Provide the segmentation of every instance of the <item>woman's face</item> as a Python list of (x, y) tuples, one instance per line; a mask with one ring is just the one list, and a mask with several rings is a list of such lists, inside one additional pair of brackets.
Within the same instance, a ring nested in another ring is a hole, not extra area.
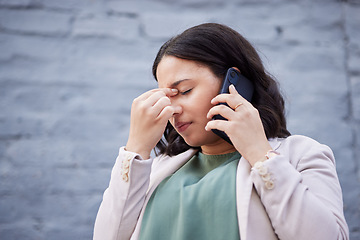
[(211, 131), (206, 131), (205, 127), (209, 119), (206, 118), (208, 112), (213, 105), (209, 102), (219, 93), (220, 87), (221, 79), (214, 75), (208, 67), (193, 61), (185, 60), (171, 56), (164, 56), (160, 62), (157, 69), (157, 74), (158, 84), (160, 88), (176, 88), (179, 92), (176, 96), (170, 97), (171, 102), (173, 106), (180, 106), (182, 110), (181, 112), (174, 115), (169, 121), (176, 130), (184, 139), (188, 145), (195, 147), (207, 145), (211, 146), (224, 141)]

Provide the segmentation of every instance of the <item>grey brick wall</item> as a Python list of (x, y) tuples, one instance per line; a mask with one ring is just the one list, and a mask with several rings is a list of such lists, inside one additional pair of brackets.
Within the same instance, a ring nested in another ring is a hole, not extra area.
[(128, 132), (130, 107), (133, 98), (156, 85), (151, 76), (151, 64), (160, 45), (170, 37), (193, 25), (209, 21), (227, 24), (242, 33), (258, 48), (267, 68), (279, 81), (286, 95), (289, 127), (292, 133), (307, 135), (332, 147), (337, 160), (337, 167), (344, 194), (345, 213), (350, 229), (352, 239), (360, 239), (360, 31), (360, 3), (356, 0), (339, 1), (331, 0), (273, 0), (164, 0), (160, 1), (142, 0), (125, 1), (105, 0), (0, 0), (0, 236), (0, 240), (25, 239), (91, 239), (94, 220), (119, 147), (125, 144)]

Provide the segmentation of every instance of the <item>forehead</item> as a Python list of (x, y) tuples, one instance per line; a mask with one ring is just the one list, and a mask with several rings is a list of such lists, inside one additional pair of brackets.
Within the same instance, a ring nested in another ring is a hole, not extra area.
[(210, 68), (204, 65), (194, 61), (186, 60), (171, 56), (165, 56), (160, 62), (157, 68), (157, 72), (156, 72), (159, 88), (169, 87), (173, 87), (190, 82), (195, 80), (198, 81), (206, 81), (215, 77)]

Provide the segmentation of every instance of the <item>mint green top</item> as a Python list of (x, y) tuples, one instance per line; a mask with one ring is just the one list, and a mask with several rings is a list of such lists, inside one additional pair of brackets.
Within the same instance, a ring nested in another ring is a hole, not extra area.
[(225, 239), (227, 240), (240, 239), (239, 232), (236, 205), (236, 169), (241, 155), (237, 152), (221, 155), (206, 155), (199, 152), (194, 156), (182, 167), (172, 175), (164, 179), (154, 191), (146, 207), (144, 215), (139, 239), (144, 240), (187, 240), (191, 239), (202, 240), (216, 240)]

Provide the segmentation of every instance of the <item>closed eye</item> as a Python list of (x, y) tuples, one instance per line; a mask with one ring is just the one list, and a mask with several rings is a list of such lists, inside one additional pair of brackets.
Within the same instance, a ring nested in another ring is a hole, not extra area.
[(180, 92), (181, 95), (186, 95), (191, 92), (192, 89), (190, 89), (183, 92)]

